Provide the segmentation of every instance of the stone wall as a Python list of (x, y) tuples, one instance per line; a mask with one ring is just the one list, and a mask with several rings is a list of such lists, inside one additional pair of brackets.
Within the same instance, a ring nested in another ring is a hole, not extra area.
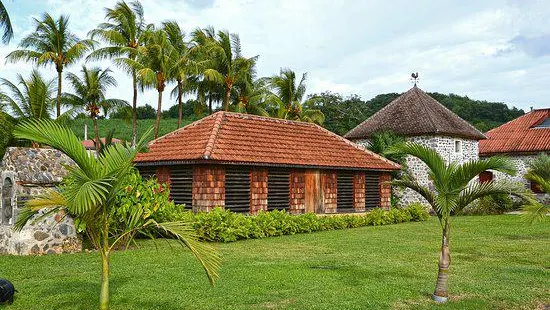
[[(462, 163), (472, 160), (476, 160), (479, 158), (478, 141), (446, 136), (416, 136), (410, 137), (406, 140), (428, 146), (435, 150), (443, 157), (446, 162), (450, 162), (454, 161)], [(428, 178), (428, 167), (418, 159), (408, 155), (405, 160), (406, 166), (409, 171), (421, 185), (430, 187), (431, 183)], [(400, 206), (406, 206), (414, 202), (427, 203), (424, 198), (415, 192), (409, 189), (401, 189), (393, 187), (393, 194), (398, 198)], [(369, 140), (361, 140), (356, 143), (368, 148)], [(455, 149), (455, 143), (459, 143), (459, 148), (458, 153)]]
[[(28, 199), (38, 196), (54, 189), (67, 173), (63, 166), (74, 164), (71, 160), (60, 152), (52, 149), (22, 148), (11, 147), (7, 151), (0, 166), (0, 193), (4, 194), (0, 202), (0, 210), (4, 213), (11, 207), (12, 218), (7, 221), (0, 221), (0, 254), (26, 255), (31, 254), (46, 254), (66, 252), (76, 252), (81, 250), (80, 238), (76, 233), (73, 220), (64, 214), (59, 214), (48, 216), (36, 222), (31, 221), (19, 232), (14, 231), (13, 225), (24, 203)], [(7, 184), (11, 184), (11, 190), (6, 190)]]

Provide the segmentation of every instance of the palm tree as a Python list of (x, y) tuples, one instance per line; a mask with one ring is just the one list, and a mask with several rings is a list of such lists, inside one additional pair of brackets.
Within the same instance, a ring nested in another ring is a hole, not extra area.
[[(113, 9), (107, 8), (105, 19), (108, 21), (100, 24), (97, 29), (91, 30), (89, 34), (92, 38), (98, 38), (109, 46), (95, 50), (87, 58), (92, 59), (118, 58), (123, 56), (133, 60), (138, 56), (137, 48), (143, 45), (142, 38), (142, 34), (145, 28), (144, 15), (143, 7), (139, 1), (131, 2), (129, 6), (125, 1), (118, 1)], [(138, 85), (137, 76), (135, 70), (131, 70), (133, 90), (132, 109), (132, 144), (135, 145), (137, 134), (137, 118), (136, 113), (137, 105)]]
[(498, 194), (510, 194), (525, 198), (530, 197), (524, 189), (514, 184), (491, 182), (480, 183), (473, 180), (482, 172), (489, 170), (499, 171), (508, 174), (514, 174), (516, 170), (514, 165), (506, 159), (499, 157), (493, 157), (483, 160), (475, 160), (460, 164), (454, 162), (446, 163), (439, 153), (428, 147), (416, 143), (408, 142), (394, 148), (396, 152), (406, 153), (419, 159), (428, 167), (428, 174), (432, 184), (428, 186), (422, 186), (410, 173), (405, 172), (401, 179), (392, 181), (393, 185), (409, 188), (421, 195), (430, 205), (436, 213), (442, 227), (442, 242), (439, 260), (439, 270), (433, 299), (438, 302), (446, 302), (448, 295), (447, 287), (450, 263), (450, 227), (451, 213), (460, 211), (468, 205), (478, 199), (487, 196)]
[[(525, 178), (535, 184), (543, 192), (547, 194), (550, 193), (550, 155), (542, 153), (528, 163), (528, 170), (525, 176)], [(542, 220), (549, 217), (546, 216), (550, 211), (550, 205), (542, 203), (536, 200), (532, 200), (530, 203), (524, 206), (523, 210), (526, 211), (525, 216), (529, 222), (533, 222), (536, 220)]]
[(255, 74), (255, 66), (258, 56), (247, 58), (243, 57), (241, 53), (241, 46), (238, 34), (231, 34), (226, 31), (219, 31), (217, 35), (213, 35), (213, 30), (209, 28), (195, 31), (194, 37), (200, 42), (206, 62), (205, 62), (203, 74), (205, 79), (224, 86), (223, 109), (229, 112), (230, 100), (234, 84), (245, 83), (252, 80)]
[(367, 148), (371, 151), (378, 154), (383, 156), (395, 162), (399, 163), (403, 166), (405, 163), (405, 155), (402, 153), (390, 152), (394, 146), (401, 144), (405, 142), (405, 138), (396, 134), (391, 131), (380, 131), (372, 134), (370, 138), (370, 142)]
[(271, 116), (267, 110), (267, 98), (269, 93), (268, 86), (268, 80), (264, 78), (263, 79), (259, 79), (251, 83), (237, 84), (235, 87), (235, 98), (234, 102), (238, 102), (231, 109), (236, 112), (264, 116)]
[(32, 61), (40, 65), (54, 64), (58, 75), (57, 96), (56, 114), (58, 118), (61, 114), (62, 73), (65, 67), (74, 63), (78, 60), (89, 50), (93, 48), (94, 44), (94, 40), (79, 40), (68, 28), (69, 21), (68, 16), (61, 15), (57, 20), (51, 17), (48, 13), (44, 13), (41, 20), (33, 19), (36, 26), (35, 31), (23, 39), (19, 46), (24, 49), (14, 51), (7, 55), (8, 61)]
[[(55, 80), (45, 80), (37, 70), (33, 70), (29, 78), (25, 79), (22, 75), (17, 75), (17, 82), (14, 83), (4, 78), (0, 79), (0, 85), (6, 90), (0, 93), (0, 106), (4, 105), (9, 107), (13, 115), (17, 118), (50, 119), (54, 104)], [(17, 84), (21, 86), (18, 88)]]
[(275, 113), (278, 118), (287, 119), (298, 120), (315, 123), (320, 125), (324, 122), (325, 116), (320, 110), (311, 108), (314, 99), (312, 98), (303, 102), (302, 101), (306, 91), (306, 87), (305, 83), (307, 78), (307, 73), (303, 74), (300, 82), (296, 85), (296, 73), (290, 69), (281, 69), (280, 74), (270, 78), (270, 85), (274, 92), (274, 95), (270, 96), (269, 100), (275, 109)]
[(170, 78), (174, 49), (171, 44), (165, 31), (161, 29), (154, 29), (154, 26), (149, 25), (147, 30), (143, 33), (144, 44), (146, 45), (137, 48), (138, 54), (136, 60), (128, 58), (120, 58), (114, 59), (118, 64), (125, 67), (129, 71), (135, 71), (139, 80), (143, 87), (154, 88), (158, 91), (158, 100), (156, 118), (154, 129), (154, 137), (158, 139), (158, 133), (162, 111), (162, 94), (166, 87), (166, 83)]
[(1, 0), (0, 3), (0, 28), (3, 30), (2, 41), (5, 44), (9, 43), (9, 42), (13, 37), (13, 30), (9, 16), (7, 10)]
[(105, 95), (108, 88), (117, 86), (116, 79), (111, 75), (112, 71), (109, 69), (102, 70), (97, 67), (89, 69), (85, 66), (82, 66), (81, 77), (73, 73), (68, 73), (67, 78), (74, 90), (76, 94), (65, 93), (63, 99), (67, 105), (86, 110), (93, 122), (95, 141), (100, 141), (97, 123), (97, 118), (100, 113), (100, 109), (103, 108), (106, 116), (106, 113), (111, 106), (120, 107), (128, 105), (126, 101), (118, 99), (107, 99)]
[[(216, 251), (208, 245), (198, 241), (191, 223), (183, 222), (157, 223), (150, 215), (145, 215), (142, 207), (136, 205), (129, 212), (130, 221), (113, 226), (119, 205), (115, 203), (117, 194), (123, 189), (129, 176), (136, 173), (132, 161), (145, 142), (145, 138), (141, 140), (135, 149), (121, 144), (109, 145), (97, 158), (86, 151), (79, 140), (71, 130), (51, 121), (39, 120), (28, 120), (18, 125), (13, 133), (17, 138), (34, 140), (52, 147), (61, 151), (74, 161), (75, 165), (70, 170), (57, 191), (51, 191), (43, 196), (29, 201), (19, 214), (15, 227), (20, 230), (32, 219), (39, 220), (46, 216), (64, 211), (82, 224), (89, 239), (98, 251), (102, 263), (100, 301), (100, 309), (109, 309), (109, 289), (110, 255), (128, 236), (140, 231), (151, 237), (157, 234), (168, 234), (174, 237), (184, 246), (188, 247), (203, 267), (212, 285), (218, 276), (220, 258)], [(47, 209), (43, 216), (34, 217), (42, 209)]]

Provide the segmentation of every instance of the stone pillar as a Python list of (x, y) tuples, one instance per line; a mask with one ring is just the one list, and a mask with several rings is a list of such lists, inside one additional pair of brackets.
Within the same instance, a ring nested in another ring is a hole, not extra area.
[(193, 209), (196, 212), (208, 212), (214, 207), (223, 207), (225, 204), (225, 170), (223, 166), (195, 166), (193, 170), (193, 187), (192, 191)]
[(267, 169), (263, 168), (259, 168), (257, 169), (252, 169), (250, 173), (250, 214), (256, 215), (260, 211), (267, 211), (268, 184), (268, 173)]
[(391, 204), (391, 184), (388, 183), (391, 181), (391, 177), (390, 173), (384, 172), (383, 171), (380, 175), (379, 179), (380, 197), (380, 208), (386, 210), (390, 210)]
[(353, 179), (353, 192), (354, 208), (356, 212), (365, 212), (365, 201), (366, 187), (365, 172), (356, 172)]
[(337, 213), (337, 173), (334, 171), (328, 171), (323, 174), (322, 179), (322, 186), (324, 195), (324, 213)]
[(297, 170), (293, 170), (290, 175), (290, 193), (289, 212), (293, 214), (298, 214), (305, 213), (305, 175), (304, 171)]

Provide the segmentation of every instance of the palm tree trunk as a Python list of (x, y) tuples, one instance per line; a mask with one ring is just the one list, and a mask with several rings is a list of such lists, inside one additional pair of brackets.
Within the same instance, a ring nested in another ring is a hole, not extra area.
[(232, 87), (232, 84), (227, 84), (226, 87), (226, 92), (224, 100), (224, 111), (229, 111), (229, 104)]
[(95, 145), (96, 152), (99, 156), (100, 147), (100, 143), (98, 130), (97, 119), (96, 117), (92, 117), (93, 125), (94, 129), (94, 133)]
[(162, 110), (161, 112), (162, 104), (162, 91), (160, 90), (158, 90), (158, 99), (157, 110), (155, 126), (154, 131), (154, 137), (155, 139), (158, 138), (158, 134), (161, 116)]
[(182, 103), (182, 93), (183, 89), (182, 81), (180, 80), (177, 81), (178, 85), (178, 120), (177, 127), (179, 128), (181, 127), (182, 119), (182, 114), (183, 110)]
[(59, 118), (61, 114), (61, 101), (62, 83), (62, 70), (58, 70), (58, 82), (57, 93), (56, 112), (56, 117)]
[(132, 146), (136, 146), (137, 134), (137, 79), (135, 71), (132, 72), (133, 84), (133, 91), (132, 112)]
[(212, 99), (212, 95), (209, 95), (209, 114), (212, 114), (213, 112), (212, 102), (213, 104), (212, 100), (213, 101)]
[(101, 251), (102, 267), (101, 292), (100, 290), (100, 310), (109, 310), (109, 275), (110, 271), (109, 242), (109, 237), (108, 230), (109, 232), (108, 218), (103, 219), (102, 240), (103, 238)]
[(434, 293), (432, 297), (435, 301), (439, 303), (443, 303), (447, 301), (448, 295), (447, 286), (448, 288), (448, 283), (449, 269), (451, 261), (449, 245), (449, 241), (450, 225), (448, 220), (445, 220), (442, 236), (442, 243), (440, 256), (439, 261), (439, 270)]

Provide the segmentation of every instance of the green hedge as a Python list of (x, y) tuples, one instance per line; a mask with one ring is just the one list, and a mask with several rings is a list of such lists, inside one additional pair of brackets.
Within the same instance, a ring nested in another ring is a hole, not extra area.
[(223, 242), (231, 242), (244, 239), (251, 239), (311, 232), (391, 224), (412, 221), (424, 221), (428, 219), (429, 215), (421, 204), (416, 204), (402, 209), (394, 209), (387, 211), (376, 209), (365, 214), (325, 216), (318, 216), (311, 213), (299, 215), (292, 215), (284, 211), (262, 212), (255, 216), (236, 213), (217, 208), (208, 213), (199, 213), (195, 214), (190, 211), (178, 211), (165, 213), (157, 220), (166, 221), (175, 221), (182, 220), (194, 222), (194, 226), (200, 238), (210, 241)]

